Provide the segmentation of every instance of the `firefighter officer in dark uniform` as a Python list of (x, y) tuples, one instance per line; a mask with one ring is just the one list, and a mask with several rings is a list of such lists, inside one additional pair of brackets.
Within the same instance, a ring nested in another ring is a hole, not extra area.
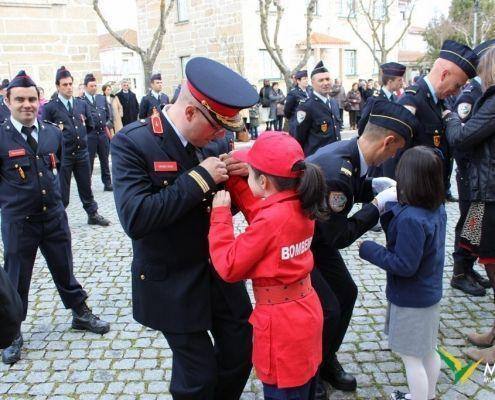
[(301, 145), (306, 156), (313, 154), (318, 149), (328, 144), (340, 140), (340, 134), (342, 123), (340, 116), (339, 106), (337, 102), (329, 96), (332, 85), (330, 74), (324, 65), (322, 61), (319, 61), (311, 73), (311, 81), (313, 89), (312, 94), (307, 101), (299, 103), (296, 113), (296, 126), (295, 137)]
[(442, 118), (444, 107), (443, 100), (452, 95), (457, 95), (461, 87), (466, 83), (467, 79), (475, 77), (478, 57), (471, 48), (451, 40), (446, 40), (443, 44), (438, 58), (434, 63), (432, 68), (428, 75), (422, 77), (412, 86), (408, 87), (399, 102), (417, 116), (423, 128), (420, 134), (415, 137), (412, 145), (425, 145), (439, 149), (443, 155), (444, 165), (444, 182), (446, 193), (446, 200), (451, 201), (457, 201), (450, 193), (450, 176), (452, 156), (445, 133), (445, 128)]
[(167, 95), (163, 93), (161, 93), (163, 85), (161, 74), (158, 73), (151, 76), (150, 81), (150, 90), (142, 99), (139, 108), (139, 118), (143, 119), (148, 117), (152, 115), (155, 109), (158, 113), (166, 105), (170, 103), (169, 99)]
[[(381, 77), (382, 83), (380, 90), (374, 95), (368, 99), (361, 113), (361, 118), (358, 125), (358, 134), (361, 135), (367, 123), (373, 103), (376, 99), (381, 99), (393, 102), (397, 102), (398, 99), (394, 93), (404, 87), (404, 82), (403, 77), (407, 67), (397, 62), (390, 62), (381, 65), (380, 68), (382, 73)], [(373, 177), (386, 176), (393, 179), (395, 176), (395, 171), (396, 161), (392, 158), (381, 165), (381, 166), (372, 168), (368, 175)]]
[[(36, 118), (39, 106), (39, 94), (35, 84), (23, 70), (8, 85), (6, 100), (12, 116), (0, 126), (0, 199), (2, 240), (4, 245), (4, 268), (22, 300), (24, 321), (27, 313), (29, 288), (36, 254), (39, 247), (45, 259), (57, 289), (65, 307), (72, 309), (73, 318), (72, 328), (103, 334), (109, 331), (109, 324), (101, 320), (93, 314), (86, 304), (87, 294), (73, 275), (71, 236), (58, 182), (58, 172), (62, 143), (61, 132), (57, 127)], [(14, 341), (2, 352), (2, 361), (7, 364), (12, 364), (20, 360), (23, 338), (19, 330)]]
[(7, 86), (9, 85), (9, 81), (8, 79), (4, 79), (0, 84), (0, 123), (1, 123), (6, 120), (7, 120), (10, 115), (10, 111), (8, 107), (5, 103), (4, 100), (6, 92)]
[[(225, 137), (225, 130), (240, 131), (244, 126), (238, 112), (257, 103), (258, 95), (249, 83), (230, 69), (210, 59), (198, 57), (187, 62), (185, 73), (187, 78), (175, 103), (166, 107), (158, 114), (126, 126), (112, 140), (111, 146), (115, 201), (120, 222), (133, 243), (132, 282), (133, 316), (139, 323), (163, 333), (173, 353), (173, 361), (170, 391), (174, 400), (232, 400), (240, 397), (251, 370), (251, 328), (247, 321), (252, 309), (244, 283), (226, 284), (216, 275), (209, 259), (207, 238), (212, 195), (220, 184), (229, 178), (226, 164), (219, 159), (218, 142), (211, 148), (209, 142)], [(208, 330), (214, 338), (213, 346)]]
[(294, 137), (297, 125), (296, 118), (296, 110), (300, 103), (306, 101), (309, 97), (310, 92), (308, 88), (308, 76), (306, 70), (302, 70), (294, 73), (295, 85), (288, 93), (285, 101), (284, 110), (284, 116), (288, 121), (288, 125), (289, 133)]
[(109, 150), (110, 140), (108, 134), (107, 127), (109, 120), (109, 114), (108, 103), (103, 95), (97, 93), (97, 86), (96, 79), (91, 72), (84, 77), (84, 93), (81, 97), (81, 100), (85, 101), (92, 117), (93, 122), (93, 126), (90, 130), (87, 126), (87, 142), (91, 173), (92, 173), (96, 154), (98, 154), (101, 170), (101, 177), (104, 187), (104, 191), (113, 191), (112, 187), (109, 163)]
[[(408, 110), (401, 105), (384, 100), (377, 100), (374, 104), (368, 123), (360, 137), (333, 143), (321, 148), (306, 160), (320, 166), (324, 173), (328, 189), (329, 203), (332, 213), (327, 222), (317, 222), (312, 247), (315, 263), (315, 268), (312, 274), (312, 281), (321, 301), (324, 315), (323, 342), (323, 360), (320, 370), (317, 399), (326, 399), (325, 389), (322, 380), (328, 382), (336, 389), (346, 391), (356, 390), (356, 379), (344, 370), (337, 358), (336, 354), (343, 340), (351, 318), (357, 294), (357, 288), (338, 250), (347, 247), (376, 224), (387, 201), (396, 201), (395, 181), (386, 177), (368, 178), (367, 173), (369, 168), (380, 165), (411, 141), (418, 127), (418, 121)], [(348, 215), (355, 202), (364, 203), (361, 209), (349, 217)]]
[[(458, 189), (460, 214), (458, 222), (455, 229), (455, 246), (453, 254), (454, 264), (453, 275), (451, 281), (451, 286), (462, 291), (467, 294), (475, 296), (484, 296), (487, 288), (491, 287), (488, 279), (482, 277), (478, 272), (474, 270), (474, 262), (477, 260), (470, 253), (459, 246), (460, 235), (470, 205), (469, 198), (469, 178), (467, 170), (471, 155), (468, 151), (464, 151), (456, 148), (453, 154), (457, 166), (456, 175)], [(473, 106), (482, 95), (482, 89), (480, 77), (474, 77), (470, 82), (463, 90), (457, 99), (453, 109), (459, 116), (462, 122), (465, 123), (470, 119)], [(480, 59), (486, 51), (495, 45), (495, 39), (484, 42), (475, 48), (474, 51)]]
[(98, 206), (94, 198), (91, 186), (91, 173), (87, 143), (87, 130), (91, 131), (94, 127), (94, 122), (88, 106), (83, 100), (73, 97), (73, 78), (70, 72), (63, 66), (57, 70), (55, 82), (57, 87), (58, 95), (48, 102), (43, 109), (43, 119), (57, 125), (62, 132), (63, 146), (60, 174), (60, 187), (64, 206), (68, 207), (70, 196), (70, 183), (73, 172), (76, 181), (80, 199), (88, 216), (88, 224), (107, 226), (111, 223), (98, 213)]

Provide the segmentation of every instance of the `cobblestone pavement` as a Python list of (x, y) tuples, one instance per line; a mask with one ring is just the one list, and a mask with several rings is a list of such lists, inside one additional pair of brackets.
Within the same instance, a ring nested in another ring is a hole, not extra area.
[[(21, 361), (10, 367), (0, 364), (0, 399), (172, 399), (167, 390), (171, 374), (171, 352), (161, 334), (143, 327), (132, 320), (130, 282), (131, 246), (118, 221), (112, 194), (104, 192), (96, 171), (92, 185), (102, 214), (112, 221), (111, 228), (89, 227), (74, 185), (68, 213), (73, 237), (74, 262), (76, 275), (90, 295), (89, 302), (95, 313), (112, 323), (111, 331), (104, 336), (70, 330), (71, 313), (64, 309), (56, 291), (43, 258), (38, 254), (31, 286), (29, 314), (23, 326), (25, 344)], [(385, 275), (380, 269), (360, 260), (357, 248), (354, 244), (342, 253), (360, 290), (353, 318), (339, 357), (345, 368), (356, 375), (359, 387), (356, 393), (350, 394), (332, 391), (329, 399), (385, 399), (395, 389), (407, 390), (405, 376), (400, 360), (388, 350), (383, 328), (386, 304), (384, 291)], [(474, 329), (484, 329), (492, 323), (494, 310), (492, 293), (482, 298), (469, 298), (454, 290), (448, 284), (451, 272), (454, 228), (458, 215), (457, 204), (448, 204), (448, 231), (446, 271), (444, 279), (440, 341), (451, 353), (467, 361), (462, 352), (466, 347), (465, 333)], [(466, 383), (454, 385), (451, 372), (443, 365), (439, 385), (439, 399), (495, 399), (495, 383), (483, 383), (483, 368), (479, 368)], [(244, 400), (262, 399), (260, 382), (253, 375), (245, 389)], [(365, 237), (383, 241), (383, 234), (369, 233)], [(244, 228), (244, 222), (238, 217), (236, 225), (239, 232)]]

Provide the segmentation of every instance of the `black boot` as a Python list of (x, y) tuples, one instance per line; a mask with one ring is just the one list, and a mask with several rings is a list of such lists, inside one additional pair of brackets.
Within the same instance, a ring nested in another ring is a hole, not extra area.
[(320, 378), (329, 383), (333, 387), (338, 390), (345, 391), (355, 391), (357, 387), (357, 383), (355, 377), (344, 370), (337, 358), (335, 354), (329, 358), (329, 359), (325, 361), (325, 365), (321, 368), (320, 373)]
[(3, 350), (2, 355), (2, 363), (11, 365), (19, 361), (21, 356), (21, 349), (23, 345), (23, 338), (20, 333), (19, 336), (13, 341), (11, 345)]
[(454, 263), (453, 274), (451, 281), (451, 287), (455, 288), (463, 292), (472, 296), (481, 297), (486, 295), (486, 291), (474, 278), (470, 273), (470, 269), (464, 265), (460, 263)]
[(78, 306), (72, 309), (73, 316), (72, 325), (73, 329), (81, 330), (85, 330), (102, 335), (106, 333), (110, 330), (110, 323), (101, 320), (96, 316), (95, 316), (86, 304), (85, 301)]
[(471, 269), (470, 273), (469, 273), (474, 280), (475, 281), (481, 286), (486, 289), (491, 288), (491, 285), (489, 279), (485, 278), (479, 273), (473, 269)]
[(110, 225), (110, 221), (106, 219), (103, 216), (99, 215), (96, 211), (96, 213), (89, 215), (88, 216), (88, 224), (91, 225), (109, 226)]

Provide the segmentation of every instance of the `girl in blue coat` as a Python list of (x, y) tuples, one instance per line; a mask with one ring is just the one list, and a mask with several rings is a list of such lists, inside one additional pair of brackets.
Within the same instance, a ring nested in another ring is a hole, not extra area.
[(399, 355), (404, 362), (410, 395), (398, 391), (391, 394), (391, 399), (403, 399), (424, 400), (435, 399), (436, 385), (440, 370), (440, 359), (436, 351), (440, 313), (440, 301), (442, 297), (442, 279), (444, 263), (446, 227), (446, 212), (443, 204), (444, 200), (442, 160), (432, 148), (417, 146), (406, 151), (401, 158), (396, 170), (398, 203), (390, 203), (389, 212), (382, 217), (382, 224), (386, 231), (387, 243), (386, 247), (371, 241), (364, 241), (360, 247), (360, 257), (387, 271), (387, 280), (386, 293), (388, 304), (385, 331), (388, 335), (390, 349)]

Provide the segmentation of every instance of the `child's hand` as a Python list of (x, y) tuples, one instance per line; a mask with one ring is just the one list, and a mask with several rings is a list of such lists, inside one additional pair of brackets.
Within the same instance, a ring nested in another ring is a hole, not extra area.
[(227, 167), (227, 171), (229, 176), (233, 176), (236, 175), (246, 177), (249, 175), (247, 164), (238, 160), (234, 159), (231, 155), (231, 153), (227, 154), (222, 162), (223, 161), (224, 161)]
[(212, 206), (213, 208), (218, 207), (225, 207), (223, 206), (230, 207), (231, 205), (231, 200), (229, 192), (224, 190), (221, 190), (216, 193), (213, 199)]

